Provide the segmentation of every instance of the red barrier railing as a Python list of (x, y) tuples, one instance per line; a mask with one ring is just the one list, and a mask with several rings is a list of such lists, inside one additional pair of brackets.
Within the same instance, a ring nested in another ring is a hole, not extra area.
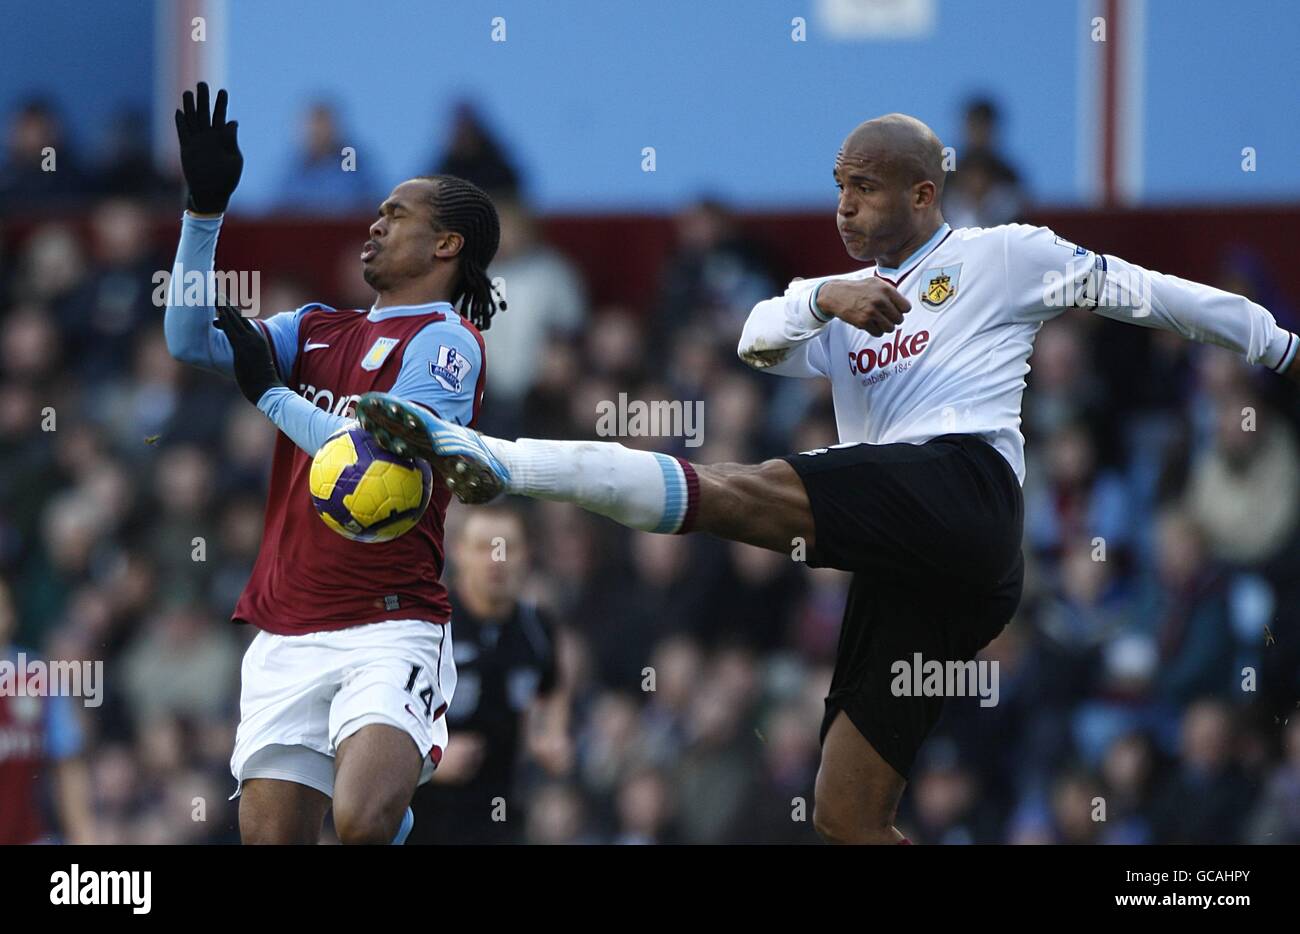
[[(1295, 254), (1300, 238), (1300, 204), (1281, 207), (1170, 208), (1114, 211), (1039, 209), (1029, 220), (1053, 227), (1061, 236), (1096, 250), (1116, 254), (1147, 267), (1201, 281), (1216, 281), (1223, 258), (1233, 249), (1244, 248), (1254, 253), (1282, 295), (1300, 297), (1300, 263)], [(673, 219), (666, 215), (557, 215), (541, 219), (543, 235), (583, 271), (595, 304), (620, 303), (644, 309), (656, 293), (660, 271), (675, 245)], [(233, 215), (223, 230), (218, 257), (221, 268), (262, 270), (264, 288), (275, 276), (291, 275), (324, 300), (357, 287), (341, 280), (360, 269), (347, 261), (364, 243), (369, 218), (245, 218)], [(744, 231), (766, 249), (782, 278), (824, 275), (853, 268), (839, 241), (831, 211), (819, 212), (754, 213), (737, 216)], [(154, 229), (159, 249), (167, 256), (174, 248), (180, 212), (157, 216)], [(12, 258), (25, 234), (48, 217), (6, 220), (7, 254)], [(86, 223), (83, 215), (65, 218), (80, 228)]]

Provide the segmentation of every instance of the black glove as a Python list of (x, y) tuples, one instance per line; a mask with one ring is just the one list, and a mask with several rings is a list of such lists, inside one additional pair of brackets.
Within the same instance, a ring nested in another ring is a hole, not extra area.
[(237, 143), (237, 122), (226, 122), (227, 92), (223, 89), (218, 91), (214, 109), (209, 117), (209, 89), (207, 83), (199, 82), (197, 86), (197, 110), (194, 96), (189, 90), (183, 93), (183, 110), (176, 110), (175, 117), (180, 147), (182, 168), (189, 191), (188, 206), (192, 212), (209, 214), (224, 212), (242, 174), (243, 158)]
[(260, 328), (229, 305), (222, 303), (217, 305), (217, 318), (212, 325), (226, 334), (232, 347), (235, 379), (242, 393), (255, 406), (269, 389), (283, 385), (275, 366), (270, 345)]

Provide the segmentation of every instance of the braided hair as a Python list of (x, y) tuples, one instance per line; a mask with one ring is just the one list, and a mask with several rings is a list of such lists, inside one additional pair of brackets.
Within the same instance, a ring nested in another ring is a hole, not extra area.
[(506, 302), (497, 296), (486, 271), (499, 247), (500, 225), (496, 208), (487, 194), (473, 183), (452, 175), (432, 175), (420, 177), (432, 183), (428, 201), (433, 211), (436, 228), (462, 234), (464, 244), (459, 254), (459, 276), (451, 298), (461, 314), (482, 331), (488, 329), (495, 312), (506, 310)]

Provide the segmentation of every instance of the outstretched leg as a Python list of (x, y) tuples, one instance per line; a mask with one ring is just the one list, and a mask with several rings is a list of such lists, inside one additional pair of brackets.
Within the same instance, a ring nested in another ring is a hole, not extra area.
[(799, 540), (810, 549), (814, 543), (814, 520), (808, 496), (802, 480), (792, 466), (784, 460), (774, 459), (755, 465), (730, 464), (694, 465), (699, 485), (698, 511), (692, 530), (708, 532), (723, 538), (789, 554)]
[(446, 421), (399, 399), (371, 393), (358, 402), (359, 419), (389, 451), (428, 457), (462, 501), (473, 502), (504, 492), (573, 503), (636, 529), (666, 533), (699, 531), (789, 554), (802, 542), (809, 565), (854, 571), (836, 656), (823, 737), (823, 759), (817, 782), (814, 822), (830, 842), (905, 842), (893, 825), (896, 808), (918, 750), (939, 718), (944, 696), (896, 690), (896, 665), (967, 663), (1007, 623), (1019, 600), (1024, 565), (1020, 559), (1023, 501), (1017, 476), (1003, 455), (978, 437), (945, 435), (924, 444), (842, 445), (759, 464), (698, 466), (663, 454), (633, 450), (616, 443), (494, 439)]
[(700, 466), (661, 453), (636, 450), (614, 442), (589, 442), (524, 439), (513, 441), (492, 438), (447, 421), (411, 403), (379, 392), (364, 395), (357, 405), (358, 419), (383, 447), (397, 454), (427, 458), (463, 503), (485, 502), (503, 492), (573, 503), (638, 530), (666, 533), (705, 531), (727, 539), (788, 553), (801, 541), (807, 549), (813, 546), (814, 522), (807, 494), (798, 473), (784, 460), (772, 460), (756, 465), (727, 464)]

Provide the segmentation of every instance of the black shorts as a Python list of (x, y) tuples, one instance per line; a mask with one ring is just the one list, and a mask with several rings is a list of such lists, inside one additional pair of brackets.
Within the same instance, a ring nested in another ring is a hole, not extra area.
[(951, 434), (921, 444), (847, 445), (785, 457), (800, 476), (809, 496), (816, 535), (807, 555), (809, 565), (853, 571), (821, 733), (822, 741), (840, 709), (877, 751), (905, 779), (922, 743), (941, 716), (942, 696), (897, 696), (890, 686), (896, 678), (895, 661), (968, 661), (1003, 629), (1019, 603), (1023, 580), (1023, 500), (1020, 485), (1010, 465), (991, 445), (973, 435)]

